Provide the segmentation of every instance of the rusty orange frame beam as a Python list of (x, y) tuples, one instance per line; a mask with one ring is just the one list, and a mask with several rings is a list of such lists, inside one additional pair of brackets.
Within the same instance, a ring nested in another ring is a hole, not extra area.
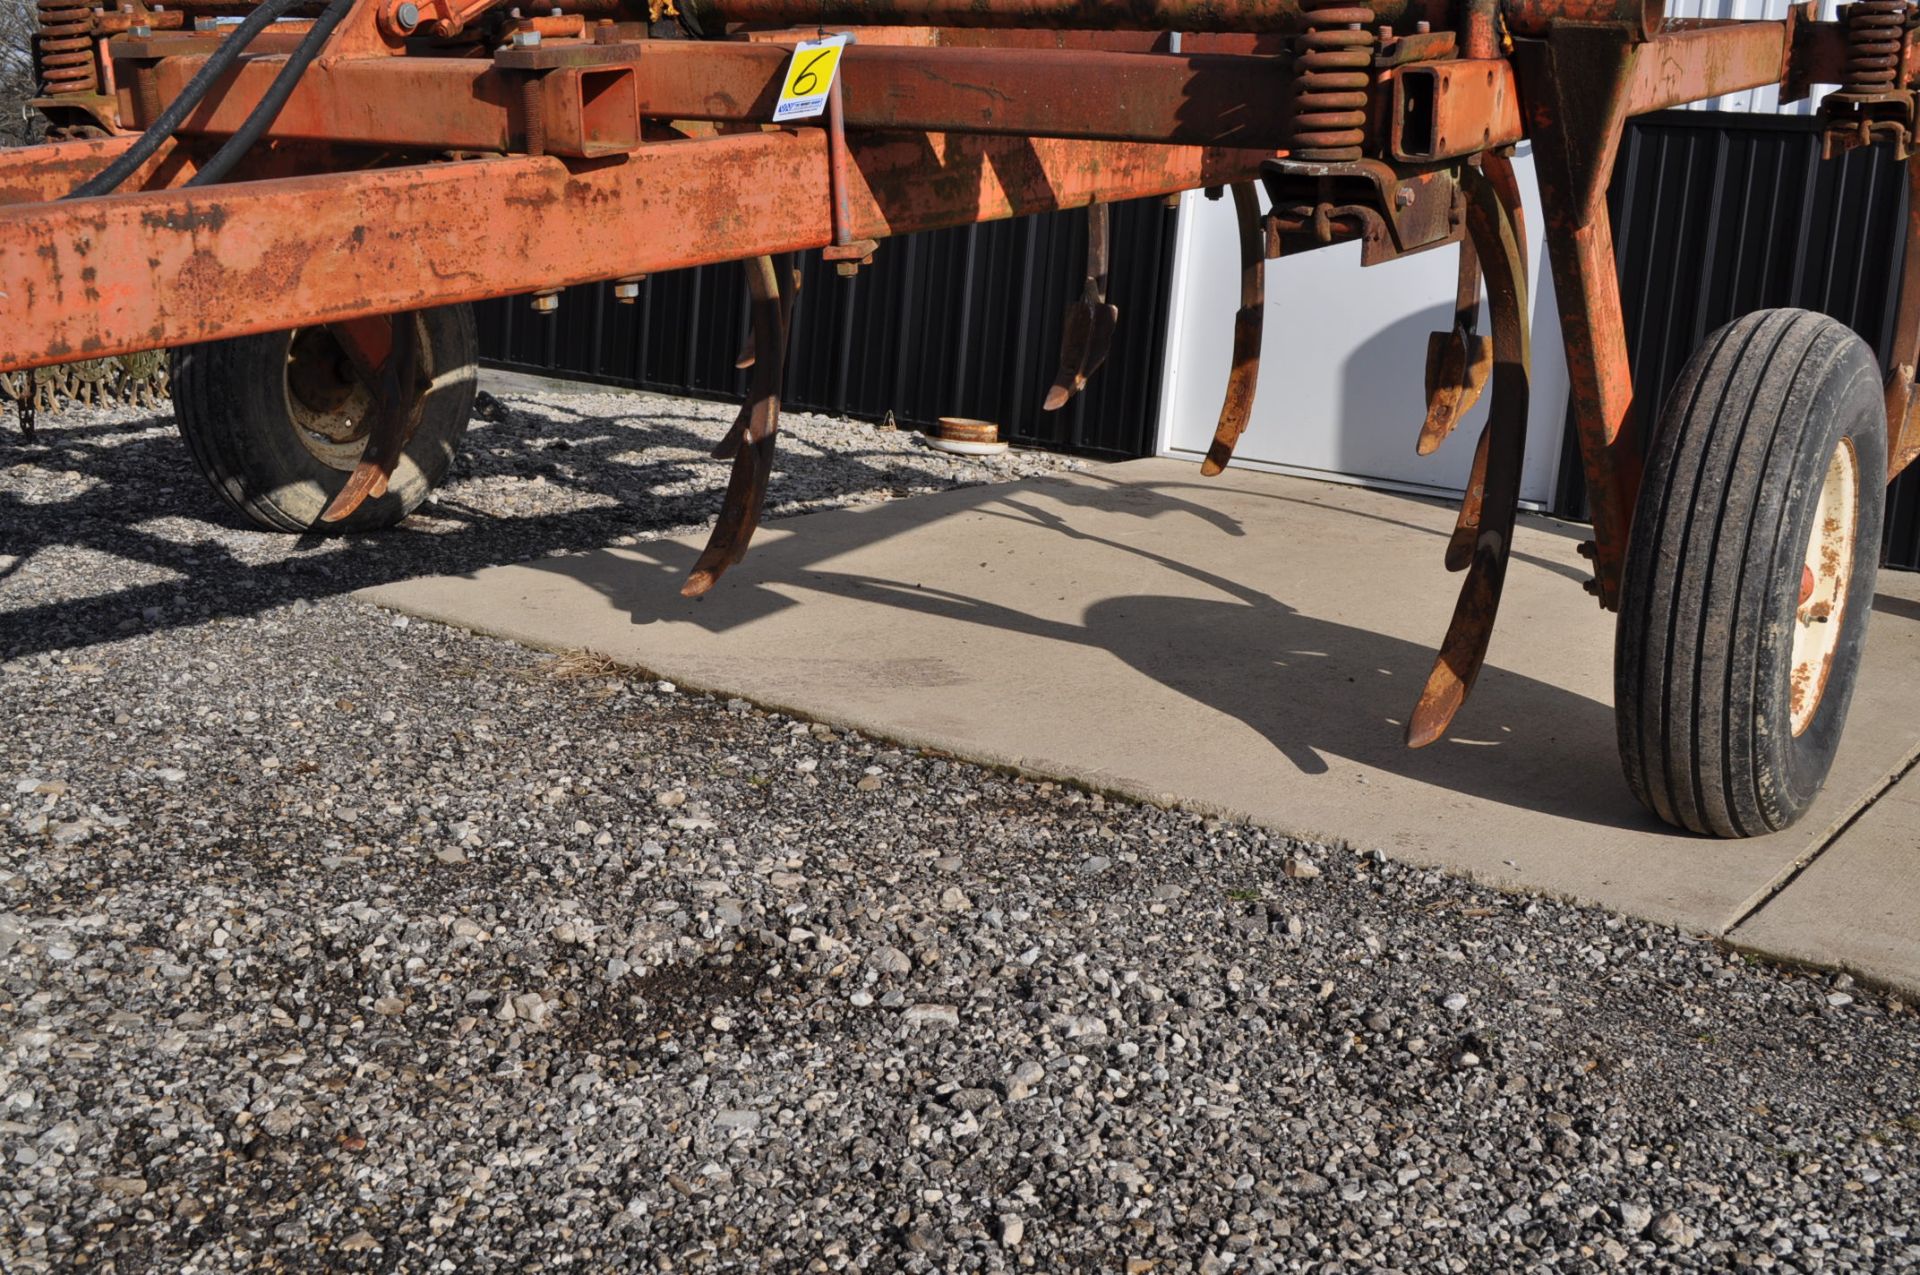
[[(826, 245), (832, 237), (825, 134), (812, 128), (656, 143), (625, 157), (570, 168), (553, 157), (489, 159), (0, 208), (0, 293), (10, 300), (0, 327), (0, 370), (240, 335)], [(1248, 180), (1271, 151), (917, 133), (852, 137), (848, 195), (854, 235), (873, 238)]]
[[(847, 128), (954, 131), (1274, 149), (1286, 144), (1292, 130), (1291, 56), (1237, 54), (856, 45), (845, 54), (840, 72)], [(522, 134), (522, 72), (477, 59), (376, 57), (335, 60), (314, 65), (295, 88), (267, 135), (278, 139), (414, 149), (508, 151)], [(760, 123), (770, 119), (791, 50), (776, 43), (647, 40), (575, 47), (581, 69), (632, 68), (640, 116), (657, 119)], [(240, 127), (282, 66), (279, 58), (247, 58), (226, 75), (182, 125), (181, 135), (228, 135)], [(182, 46), (152, 66), (156, 103), (174, 99), (205, 61), (211, 45)], [(567, 110), (556, 86), (545, 103), (550, 119)], [(375, 103), (405, 102), (405, 110), (376, 109)], [(548, 73), (547, 83), (562, 87), (565, 79)]]
[[(1629, 116), (1730, 92), (1784, 82), (1795, 53), (1794, 23), (1768, 21), (1680, 23), (1644, 44), (1603, 28), (1560, 27), (1542, 41), (1517, 41), (1514, 54), (1536, 165), (1570, 382), (1572, 415), (1585, 473), (1594, 533), (1595, 592), (1604, 608), (1616, 608), (1641, 471), (1634, 393), (1610, 222), (1605, 203), (1607, 185), (1626, 120)], [(1811, 61), (1824, 69), (1825, 53)]]

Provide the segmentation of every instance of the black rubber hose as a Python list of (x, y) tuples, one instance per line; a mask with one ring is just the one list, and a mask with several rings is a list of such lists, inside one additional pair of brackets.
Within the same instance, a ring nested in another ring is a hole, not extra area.
[(317, 55), (331, 33), (352, 7), (353, 0), (333, 0), (301, 40), (269, 88), (242, 124), (185, 185), (192, 188), (220, 182), (257, 142), (277, 118), (301, 76)]
[(243, 20), (201, 67), (184, 88), (126, 152), (100, 172), (69, 193), (65, 198), (87, 198), (111, 193), (139, 168), (176, 130), (220, 76), (226, 72), (262, 29), (305, 0), (266, 0)]

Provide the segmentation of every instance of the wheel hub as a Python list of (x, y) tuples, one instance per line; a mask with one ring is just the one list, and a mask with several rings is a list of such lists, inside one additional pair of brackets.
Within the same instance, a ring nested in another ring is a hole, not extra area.
[(323, 326), (296, 330), (290, 342), (286, 372), (286, 386), (290, 420), (302, 445), (317, 459), (335, 469), (351, 472), (361, 455), (368, 432), (372, 403), (370, 394), (357, 380), (342, 348), (329, 329)]
[(1860, 486), (1858, 461), (1850, 440), (1842, 438), (1830, 459), (1816, 506), (1802, 569), (1793, 639), (1790, 681), (1790, 720), (1796, 738), (1810, 726), (1823, 697), (1846, 620), (1845, 605), (1852, 577), (1857, 538)]

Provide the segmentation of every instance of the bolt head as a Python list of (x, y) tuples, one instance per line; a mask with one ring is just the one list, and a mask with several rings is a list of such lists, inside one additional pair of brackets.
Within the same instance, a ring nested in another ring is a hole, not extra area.
[(536, 29), (526, 31), (517, 31), (513, 33), (511, 42), (514, 47), (528, 48), (539, 46), (541, 39), (540, 34)]
[(640, 284), (631, 282), (620, 282), (613, 285), (613, 294), (616, 300), (625, 303), (632, 303), (637, 300), (640, 292)]
[(215, 30), (219, 23), (212, 17), (196, 17), (193, 21), (193, 29), (197, 32), (202, 32)]
[(559, 307), (559, 293), (539, 293), (532, 298), (531, 307), (535, 313), (550, 314), (556, 312)]
[(151, 29), (149, 25), (145, 23), (140, 23), (130, 27), (129, 34), (136, 38), (147, 38), (151, 36)]
[(415, 3), (401, 3), (394, 11), (395, 22), (403, 31), (411, 33), (419, 24), (420, 18), (419, 9)]

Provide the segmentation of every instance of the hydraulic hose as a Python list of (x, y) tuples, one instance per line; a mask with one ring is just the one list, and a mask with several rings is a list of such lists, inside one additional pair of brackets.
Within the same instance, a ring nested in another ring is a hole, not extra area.
[(161, 113), (128, 150), (99, 173), (70, 192), (65, 198), (87, 198), (111, 193), (139, 168), (179, 127), (219, 77), (225, 73), (265, 27), (305, 0), (267, 0), (248, 14), (199, 69), (175, 99)]
[(266, 92), (241, 125), (185, 185), (192, 188), (221, 182), (274, 123), (301, 76), (317, 55), (331, 33), (352, 7), (353, 0), (332, 0), (301, 40)]

